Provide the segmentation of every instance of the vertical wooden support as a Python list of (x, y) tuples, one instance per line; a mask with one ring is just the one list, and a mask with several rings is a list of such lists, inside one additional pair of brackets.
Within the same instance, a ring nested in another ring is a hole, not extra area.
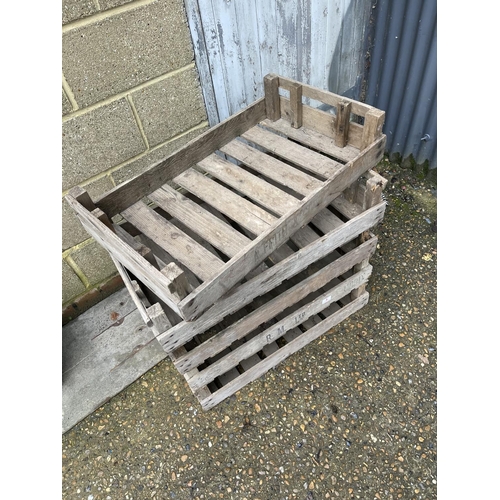
[(151, 320), (152, 324), (151, 329), (152, 327), (153, 332), (156, 337), (161, 334), (170, 329), (172, 326), (161, 306), (159, 303), (156, 303), (151, 306), (147, 308), (147, 312)]
[(366, 188), (364, 194), (363, 207), (363, 211), (374, 206), (382, 201), (382, 193), (384, 185), (383, 179), (377, 175), (368, 179), (366, 183)]
[(120, 226), (116, 225), (118, 226), (114, 227), (115, 231), (120, 237), (124, 241), (128, 244), (150, 263), (154, 267), (159, 270), (159, 266), (151, 249), (131, 236), (131, 235)]
[(115, 232), (114, 228), (112, 223), (106, 214), (100, 209), (96, 208), (91, 211), (91, 214), (99, 220), (104, 224), (111, 230)]
[[(382, 201), (382, 192), (385, 185), (384, 180), (382, 177), (376, 174), (367, 179), (363, 203), (363, 210), (368, 209), (378, 204)], [(366, 282), (359, 287), (353, 290), (350, 295), (352, 301), (353, 300), (361, 296), (366, 290)], [(370, 231), (365, 231), (357, 237), (356, 242), (359, 246), (370, 238)], [(355, 273), (360, 271), (369, 265), (369, 259), (367, 258), (352, 268)]]
[(376, 109), (372, 109), (366, 113), (364, 118), (364, 122), (362, 138), (360, 150), (362, 151), (373, 143), (376, 139), (382, 135), (382, 129), (385, 119), (385, 112), (381, 110)]
[(290, 96), (291, 120), (291, 126), (294, 128), (300, 128), (302, 125), (302, 109), (303, 111), (302, 102), (302, 86), (300, 83), (292, 82), (290, 86)]
[(359, 180), (356, 180), (348, 187), (343, 191), (343, 195), (346, 200), (347, 201), (354, 204), (357, 196), (358, 186)]
[(348, 142), (349, 129), (351, 109), (351, 102), (343, 100), (338, 102), (336, 116), (334, 120), (334, 139), (335, 145), (342, 148), (346, 146)]
[(168, 286), (169, 291), (180, 300), (184, 299), (192, 290), (193, 287), (190, 285), (184, 272), (178, 265), (173, 262), (171, 262), (161, 270), (162, 273), (170, 282)]
[(278, 120), (281, 116), (280, 106), (279, 87), (279, 77), (273, 74), (269, 74), (264, 77), (264, 86), (266, 109), (266, 114), (268, 118), (272, 121)]
[(87, 191), (80, 186), (74, 186), (69, 192), (70, 195), (87, 210), (90, 211), (94, 210), (96, 207)]

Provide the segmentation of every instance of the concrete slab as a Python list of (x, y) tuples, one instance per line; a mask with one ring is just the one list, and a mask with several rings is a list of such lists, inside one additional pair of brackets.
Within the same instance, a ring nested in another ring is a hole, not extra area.
[(66, 432), (166, 357), (165, 352), (155, 338), (152, 331), (144, 324), (126, 289), (122, 289), (87, 311), (63, 327), (62, 348), (63, 363), (62, 386), (62, 433)]

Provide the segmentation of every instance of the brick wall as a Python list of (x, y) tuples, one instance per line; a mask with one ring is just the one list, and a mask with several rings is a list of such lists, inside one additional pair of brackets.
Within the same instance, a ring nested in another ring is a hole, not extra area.
[[(96, 197), (143, 171), (148, 166), (166, 156), (208, 128), (206, 112), (194, 60), (192, 43), (182, 0), (62, 0), (62, 71), (62, 196), (75, 185), (82, 185), (92, 197)], [(116, 270), (106, 252), (91, 239), (63, 199), (62, 218), (62, 300), (64, 306), (93, 293), (116, 275)]]

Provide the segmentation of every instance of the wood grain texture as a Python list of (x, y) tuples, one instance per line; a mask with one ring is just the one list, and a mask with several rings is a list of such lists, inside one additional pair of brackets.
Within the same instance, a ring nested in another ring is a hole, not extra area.
[(168, 352), (187, 342), (198, 332), (207, 330), (225, 317), (249, 303), (256, 297), (271, 290), (287, 279), (295, 275), (319, 259), (351, 240), (357, 235), (370, 228), (382, 219), (385, 211), (385, 203), (381, 203), (342, 225), (338, 228), (287, 258), (266, 271), (261, 273), (250, 280), (232, 289), (228, 294), (217, 301), (210, 310), (203, 314), (198, 319), (189, 322), (185, 321), (175, 326), (158, 339), (164, 348)]
[(164, 185), (161, 189), (155, 191), (148, 197), (154, 202), (163, 209), (202, 237), (225, 254), (229, 256), (233, 256), (252, 241), (250, 240), (226, 223), (225, 223), (197, 204), (168, 185)]
[(222, 213), (242, 226), (250, 231), (255, 235), (260, 234), (269, 229), (276, 219), (273, 215), (221, 185), (193, 169), (189, 170), (176, 177), (175, 181), (181, 186), (215, 208)]
[[(337, 111), (336, 116), (334, 122), (334, 138), (336, 146), (343, 148), (348, 144), (350, 125), (350, 117), (352, 105), (350, 101), (342, 100), (337, 104)], [(372, 140), (369, 144), (371, 144)]]
[[(221, 151), (231, 156), (257, 172), (273, 180), (278, 183), (288, 187), (297, 193), (305, 195), (310, 193), (321, 186), (321, 181), (312, 176), (285, 163), (276, 158), (258, 150), (240, 140), (234, 140), (221, 148)], [(277, 122), (268, 122), (271, 123), (277, 123), (282, 121), (281, 119)]]
[(243, 138), (264, 148), (275, 155), (325, 178), (330, 178), (339, 170), (341, 164), (316, 152), (309, 150), (298, 144), (278, 135), (268, 131), (260, 127), (254, 127), (242, 134)]
[[(303, 107), (303, 127), (313, 130), (328, 137), (335, 139), (334, 129), (332, 125), (334, 119), (334, 115), (328, 112), (305, 105)], [(363, 126), (360, 125), (354, 122), (350, 122), (349, 127), (349, 131), (348, 144), (360, 150), (362, 140)], [(291, 118), (291, 109), (289, 99), (283, 96), (280, 96), (281, 117), (290, 122)]]
[(223, 267), (223, 261), (216, 257), (193, 239), (181, 231), (171, 223), (162, 217), (144, 203), (140, 201), (122, 212), (123, 217), (141, 231), (145, 235), (150, 238), (163, 248), (176, 259), (190, 269), (192, 272), (203, 280), (208, 280), (217, 273), (217, 271)]
[(201, 314), (214, 303), (214, 297), (220, 297), (232, 287), (252, 269), (266, 258), (295, 232), (310, 221), (318, 212), (332, 202), (345, 188), (351, 184), (383, 157), (385, 142), (385, 135), (373, 144), (372, 148), (365, 150), (355, 159), (347, 164), (340, 167), (324, 184), (320, 189), (312, 193), (298, 203), (298, 207), (283, 216), (266, 231), (260, 234), (253, 242), (252, 246), (239, 253), (220, 269), (215, 279), (209, 280), (204, 283), (187, 298), (179, 304), (183, 317), (189, 321), (193, 320)]
[(252, 331), (256, 326), (264, 323), (279, 315), (282, 311), (303, 299), (313, 292), (324, 286), (336, 277), (342, 275), (356, 264), (368, 258), (375, 251), (376, 241), (374, 240), (345, 255), (295, 285), (290, 287), (275, 298), (267, 302), (261, 307), (250, 313), (241, 320), (230, 326), (177, 360), (175, 364), (178, 370), (183, 373), (199, 365), (205, 360), (220, 352), (234, 341), (243, 337)]
[(111, 217), (122, 211), (172, 179), (198, 161), (204, 158), (266, 117), (264, 99), (260, 99), (251, 105), (215, 126), (191, 141), (174, 153), (163, 160), (154, 164), (144, 172), (116, 187), (98, 199), (95, 204)]
[(369, 297), (368, 292), (363, 295), (324, 320), (319, 324), (312, 328), (295, 339), (266, 358), (236, 379), (201, 401), (200, 402), (204, 410), (210, 409), (249, 383), (255, 380), (288, 357), (329, 330), (366, 305)]
[(292, 83), (290, 90), (290, 97), (291, 119), (291, 127), (296, 129), (302, 127), (302, 85), (298, 83)]
[(203, 170), (241, 193), (247, 197), (275, 213), (281, 215), (296, 207), (298, 203), (297, 199), (254, 175), (215, 154), (206, 158), (197, 164), (203, 169)]
[(168, 291), (168, 280), (153, 266), (120, 238), (104, 224), (94, 217), (84, 208), (68, 193), (66, 200), (71, 207), (75, 212), (80, 221), (89, 234), (104, 248), (137, 277), (142, 281), (164, 301), (176, 313), (180, 314), (180, 310), (177, 306), (178, 302)]
[(266, 115), (272, 122), (280, 118), (280, 103), (278, 90), (279, 86), (279, 78), (277, 75), (269, 74), (264, 77), (264, 87), (266, 107)]
[(290, 314), (273, 325), (254, 338), (235, 349), (216, 362), (210, 365), (205, 369), (199, 371), (199, 373), (189, 380), (190, 387), (194, 390), (207, 384), (219, 375), (224, 373), (231, 368), (235, 366), (242, 360), (258, 352), (267, 344), (275, 341), (286, 333), (285, 332), (304, 322), (311, 316), (320, 312), (328, 306), (330, 301), (335, 302), (339, 300), (354, 289), (367, 280), (371, 272), (371, 267), (365, 267), (357, 273), (321, 295), (316, 299), (302, 307), (299, 307)]
[(303, 127), (298, 130), (293, 128), (287, 120), (281, 119), (274, 122), (264, 119), (261, 123), (264, 127), (282, 134), (309, 147), (311, 147), (323, 153), (325, 153), (345, 163), (355, 158), (359, 153), (358, 149), (348, 145), (342, 148), (337, 147), (333, 138), (317, 132), (313, 129)]

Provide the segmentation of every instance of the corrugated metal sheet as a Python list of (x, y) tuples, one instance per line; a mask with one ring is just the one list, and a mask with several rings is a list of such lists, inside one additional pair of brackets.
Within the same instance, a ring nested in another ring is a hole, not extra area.
[(399, 153), (403, 159), (413, 156), (417, 164), (422, 164), (428, 159), (430, 168), (437, 168), (437, 4), (436, 0), (379, 0), (373, 12), (367, 50), (370, 58), (364, 101), (387, 112), (384, 130), (387, 136), (387, 151), (392, 154)]
[(195, 47), (196, 60), (211, 126), (223, 120), (263, 96), (263, 77), (268, 73), (277, 73), (336, 93), (353, 96), (359, 88), (364, 71), (365, 57), (364, 44), (372, 7), (372, 0), (185, 0), (186, 11)]

